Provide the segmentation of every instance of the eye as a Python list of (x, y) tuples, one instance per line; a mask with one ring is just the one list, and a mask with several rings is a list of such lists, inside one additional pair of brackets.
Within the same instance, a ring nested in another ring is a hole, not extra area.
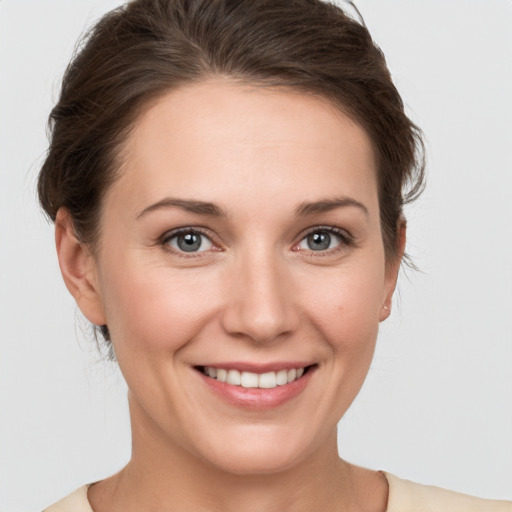
[(164, 243), (177, 252), (192, 253), (204, 252), (212, 249), (213, 244), (209, 238), (201, 232), (189, 229), (191, 230), (183, 230), (172, 233), (164, 239)]
[(351, 241), (348, 235), (334, 228), (319, 228), (307, 234), (299, 243), (296, 247), (299, 250), (306, 250), (318, 252), (331, 250), (339, 248), (342, 246), (350, 245)]

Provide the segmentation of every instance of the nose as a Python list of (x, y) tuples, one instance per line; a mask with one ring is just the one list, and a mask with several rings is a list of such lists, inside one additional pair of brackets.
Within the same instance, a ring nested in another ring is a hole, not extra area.
[(223, 329), (231, 335), (249, 339), (259, 343), (271, 342), (290, 334), (296, 330), (299, 322), (299, 315), (294, 300), (292, 271), (270, 251), (261, 251), (254, 251), (246, 257), (240, 257), (232, 269), (227, 283), (225, 307), (222, 316)]

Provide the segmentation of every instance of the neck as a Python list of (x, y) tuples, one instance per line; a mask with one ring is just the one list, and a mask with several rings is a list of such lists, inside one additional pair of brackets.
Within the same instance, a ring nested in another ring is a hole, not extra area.
[(118, 496), (120, 504), (122, 498), (126, 504), (119, 506), (119, 510), (132, 511), (139, 510), (164, 512), (189, 510), (209, 512), (262, 512), (309, 511), (316, 510), (331, 511), (338, 510), (341, 502), (348, 498), (350, 489), (342, 483), (347, 481), (347, 465), (339, 459), (326, 471), (316, 471), (309, 467), (295, 467), (289, 470), (266, 475), (234, 475), (208, 466), (196, 461), (185, 461), (181, 458), (176, 458), (159, 470), (151, 463), (151, 471), (144, 470), (147, 466), (134, 457), (119, 475)]
[[(88, 498), (95, 512), (133, 512), (143, 510), (147, 512), (163, 512), (191, 510), (199, 512), (262, 512), (310, 512), (315, 509), (327, 512), (341, 510), (352, 511), (361, 510), (361, 479), (353, 467), (338, 457), (336, 429), (331, 433), (325, 443), (294, 466), (283, 470), (260, 474), (240, 474), (226, 471), (192, 454), (171, 440), (152, 423), (138, 420), (132, 424), (133, 438), (132, 459), (120, 473), (91, 487)], [(384, 510), (385, 508), (369, 508), (369, 510)]]

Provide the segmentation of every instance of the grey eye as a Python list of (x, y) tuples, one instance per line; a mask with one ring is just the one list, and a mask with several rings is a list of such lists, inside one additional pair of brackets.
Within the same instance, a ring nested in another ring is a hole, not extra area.
[(178, 251), (190, 253), (208, 251), (212, 246), (212, 242), (204, 235), (195, 231), (190, 231), (183, 233), (179, 233), (173, 236), (169, 239), (168, 244), (174, 249)]
[(324, 250), (329, 249), (331, 242), (331, 238), (330, 234), (323, 232), (317, 232), (311, 234), (306, 237), (307, 241), (308, 248), (315, 251)]
[(325, 230), (318, 230), (310, 233), (300, 241), (298, 248), (304, 250), (316, 251), (317, 252), (332, 249), (343, 243), (341, 235)]

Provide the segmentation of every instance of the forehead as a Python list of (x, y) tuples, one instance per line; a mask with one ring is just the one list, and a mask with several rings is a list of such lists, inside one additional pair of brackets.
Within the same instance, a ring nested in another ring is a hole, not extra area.
[(222, 203), (243, 195), (249, 205), (251, 200), (261, 204), (262, 197), (283, 199), (283, 195), (296, 201), (329, 195), (354, 195), (367, 200), (376, 198), (375, 159), (371, 142), (366, 132), (356, 123), (329, 102), (316, 96), (295, 92), (242, 85), (219, 80), (183, 86), (164, 95), (142, 112), (124, 146), (121, 177), (112, 188), (113, 195), (124, 193), (126, 199), (131, 195), (135, 209), (168, 195)]

